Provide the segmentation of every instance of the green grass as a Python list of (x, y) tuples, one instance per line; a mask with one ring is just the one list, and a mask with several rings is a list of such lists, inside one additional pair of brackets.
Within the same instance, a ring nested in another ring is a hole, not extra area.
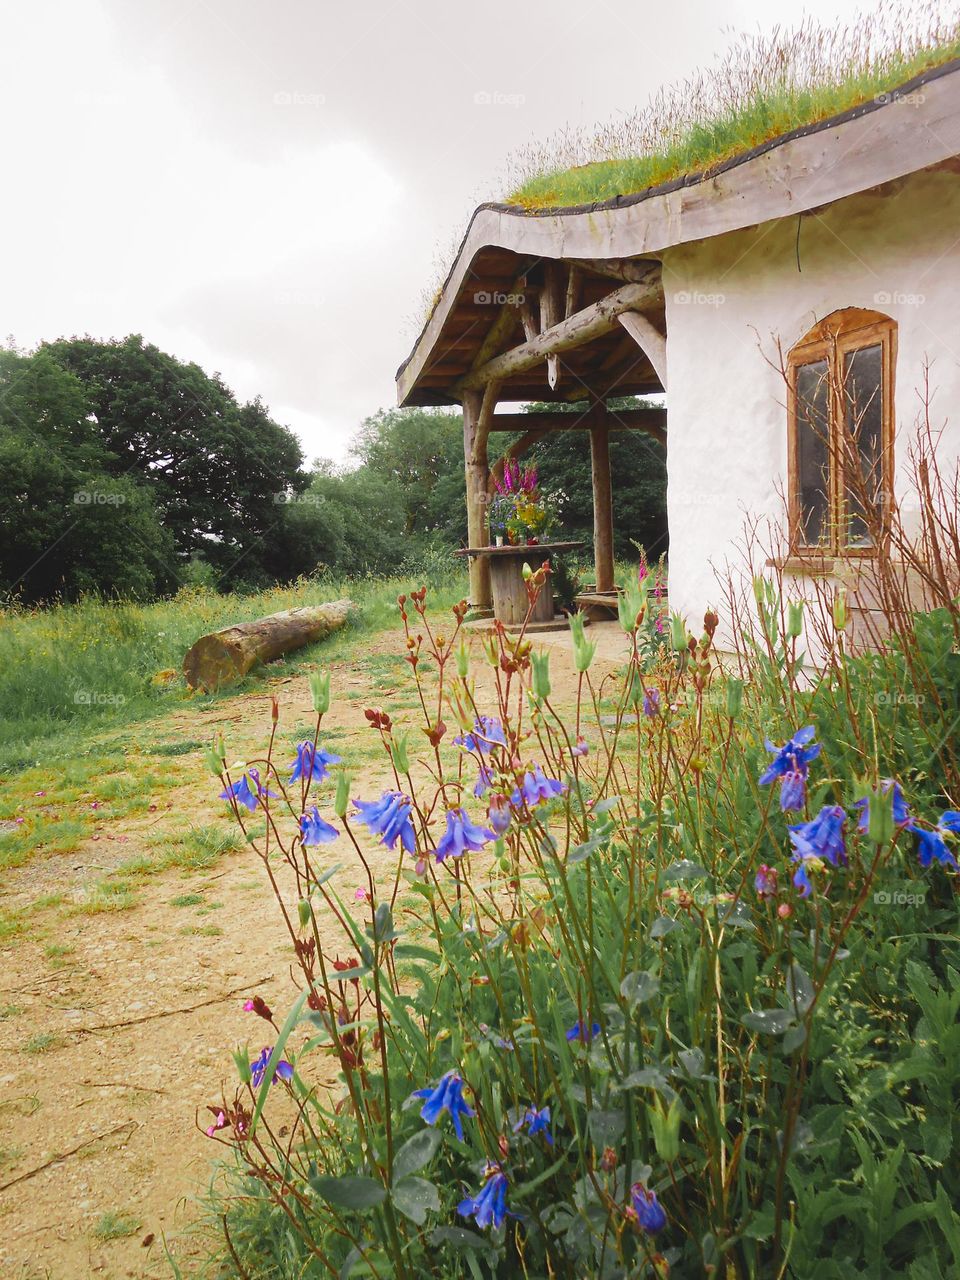
[(607, 200), (621, 194), (638, 192), (685, 175), (704, 172), (741, 153), (796, 129), (827, 119), (900, 86), (922, 72), (960, 56), (960, 19), (938, 19), (931, 8), (881, 7), (857, 18), (848, 28), (822, 27), (810, 19), (794, 30), (777, 29), (768, 36), (740, 37), (711, 70), (659, 92), (643, 109), (587, 132), (567, 132), (518, 152), (511, 164), (517, 183), (507, 199), (526, 208), (548, 208)]
[[(169, 600), (148, 605), (92, 599), (30, 611), (0, 611), (0, 775), (32, 768), (48, 779), (54, 764), (58, 775), (74, 769), (80, 785), (97, 771), (109, 733), (116, 734), (111, 747), (143, 749), (155, 757), (173, 757), (197, 749), (210, 739), (203, 716), (223, 699), (261, 685), (263, 675), (280, 676), (343, 658), (363, 634), (379, 631), (396, 622), (396, 595), (412, 585), (409, 581), (363, 578), (351, 580), (311, 580), (250, 595), (223, 595), (200, 589), (185, 590)], [(302, 649), (216, 696), (192, 695), (179, 673), (185, 652), (200, 635), (229, 624), (249, 620), (290, 607), (317, 604), (347, 595), (358, 605), (358, 613), (349, 625), (319, 644)], [(196, 730), (173, 743), (168, 737), (143, 747), (140, 734), (122, 731), (172, 710), (186, 710), (196, 715)], [(451, 603), (463, 594), (465, 578), (456, 577), (436, 594)], [(11, 844), (22, 854), (17, 834), (0, 837), (0, 849)], [(142, 793), (143, 779), (130, 778), (131, 788)], [(118, 779), (115, 794), (122, 796), (124, 783)]]
[(114, 1211), (106, 1211), (97, 1221), (91, 1229), (92, 1236), (101, 1241), (109, 1241), (129, 1237), (139, 1232), (143, 1225), (142, 1220), (133, 1215), (121, 1213)]
[(35, 1035), (26, 1041), (21, 1048), (24, 1053), (32, 1055), (40, 1055), (60, 1047), (65, 1043), (62, 1037), (53, 1033), (43, 1032)]
[(175, 907), (182, 908), (201, 905), (204, 901), (203, 894), (189, 893), (176, 896), (170, 900), (170, 905)]

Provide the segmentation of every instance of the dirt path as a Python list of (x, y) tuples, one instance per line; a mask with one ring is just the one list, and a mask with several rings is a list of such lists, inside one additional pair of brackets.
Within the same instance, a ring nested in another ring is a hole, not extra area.
[[(206, 868), (171, 867), (140, 882), (135, 906), (92, 914), (42, 912), (0, 955), (0, 1275), (16, 1280), (170, 1276), (163, 1239), (186, 1276), (194, 1275), (211, 1245), (195, 1224), (215, 1150), (194, 1124), (196, 1110), (219, 1099), (232, 1074), (231, 1049), (246, 1042), (255, 1053), (271, 1030), (241, 1008), (244, 997), (258, 992), (279, 1012), (291, 1001), (287, 937), (257, 861), (247, 850), (225, 854)], [(178, 757), (178, 783), (117, 832), (108, 820), (75, 852), (37, 858), (5, 876), (1, 903), (6, 911), (22, 910), (53, 889), (79, 900), (106, 866), (177, 840), (189, 823), (208, 823), (223, 816), (212, 780), (197, 749)], [(363, 708), (394, 703), (399, 719), (407, 692), (401, 669), (391, 659), (397, 636), (363, 637), (355, 654), (333, 667), (336, 698), (324, 732), (345, 758), (357, 760), (353, 795), (376, 795), (389, 776), (374, 752)], [(222, 721), (230, 760), (261, 752), (269, 729), (269, 692), (276, 692), (287, 733), (313, 719), (306, 676), (217, 703), (203, 719), (204, 735)], [(148, 726), (152, 737), (197, 739), (198, 711), (192, 707)], [(569, 662), (558, 653), (553, 665), (556, 698), (569, 702), (574, 686)], [(601, 628), (600, 665), (610, 668), (623, 651), (615, 633)], [(386, 878), (396, 863), (386, 850), (374, 863), (375, 873)], [(349, 896), (353, 883), (345, 867), (340, 888)], [(551, 636), (551, 648), (563, 649), (567, 639)], [(328, 863), (345, 860), (339, 849)]]

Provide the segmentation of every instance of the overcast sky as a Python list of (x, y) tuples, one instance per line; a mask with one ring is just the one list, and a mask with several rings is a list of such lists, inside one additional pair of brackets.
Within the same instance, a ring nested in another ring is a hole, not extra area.
[(502, 160), (514, 147), (567, 125), (591, 124), (642, 104), (656, 87), (708, 63), (735, 31), (796, 23), (805, 14), (843, 22), (857, 9), (853, 0), (678, 0), (669, 6), (640, 0), (488, 0), (479, 5), (447, 0), (27, 0), (5, 0), (0, 57), (5, 192), (0, 214), (3, 254), (0, 330), (24, 346), (76, 332), (108, 337), (138, 332), (168, 351), (215, 371), (244, 399), (261, 394), (275, 417), (296, 430), (309, 457), (345, 458), (351, 435), (366, 415), (394, 403), (394, 374), (420, 328), (423, 293), (477, 201), (497, 195)]

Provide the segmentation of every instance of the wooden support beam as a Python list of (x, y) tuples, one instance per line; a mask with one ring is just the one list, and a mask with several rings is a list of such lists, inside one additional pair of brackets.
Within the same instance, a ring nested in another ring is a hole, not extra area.
[(617, 319), (624, 329), (628, 332), (650, 361), (665, 392), (667, 389), (666, 338), (652, 323), (647, 317), (635, 311), (625, 311), (618, 315)]
[[(540, 295), (540, 333), (544, 333), (558, 324), (563, 317), (563, 285), (561, 264), (556, 262), (546, 262), (544, 268), (544, 286)], [(560, 374), (559, 356), (555, 354), (548, 354), (546, 359), (548, 384), (551, 390), (555, 390), (559, 382)]]
[[(475, 547), (487, 546), (489, 542), (487, 499), (488, 472), (485, 437), (480, 450), (481, 421), (485, 395), (477, 391), (468, 391), (463, 398), (463, 421), (468, 545)], [(478, 608), (489, 608), (493, 605), (488, 557), (473, 557), (469, 559), (470, 603)]]
[(579, 268), (585, 271), (626, 282), (641, 282), (649, 278), (653, 272), (657, 272), (659, 264), (646, 260), (616, 259), (564, 259), (573, 267)]
[(591, 456), (594, 522), (594, 547), (596, 586), (597, 592), (612, 591), (614, 586), (613, 525), (608, 418), (606, 406), (602, 401), (598, 401), (591, 411)]
[[(495, 414), (490, 420), (489, 432), (493, 433), (539, 431), (546, 432), (580, 430), (589, 429), (591, 425), (588, 412), (546, 412), (537, 414), (517, 413)], [(667, 413), (665, 409), (655, 408), (634, 408), (608, 412), (608, 430), (637, 430), (650, 435), (662, 443), (666, 442)]]
[(568, 319), (575, 313), (577, 301), (580, 293), (580, 271), (576, 263), (570, 263), (568, 271), (567, 284), (564, 303), (563, 318)]
[(492, 381), (503, 381), (533, 368), (549, 356), (579, 347), (613, 330), (621, 313), (641, 308), (658, 300), (661, 292), (659, 276), (640, 283), (626, 284), (595, 303), (579, 311), (525, 343), (489, 360), (471, 371), (455, 385), (454, 390), (459, 393), (480, 388)]
[[(510, 337), (518, 322), (518, 306), (511, 303), (504, 303), (482, 341), (471, 365), (471, 370), (482, 367), (497, 353), (504, 342)], [(526, 278), (522, 273), (515, 277), (507, 294), (515, 295), (522, 294)]]

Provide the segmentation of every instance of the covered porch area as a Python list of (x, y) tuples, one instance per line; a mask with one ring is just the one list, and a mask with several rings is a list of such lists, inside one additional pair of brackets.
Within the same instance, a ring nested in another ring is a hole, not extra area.
[[(462, 405), (468, 548), (490, 548), (489, 505), (505, 466), (554, 432), (585, 432), (589, 434), (592, 483), (594, 583), (590, 592), (597, 600), (615, 602), (613, 495), (609, 441), (614, 433), (639, 430), (666, 446), (666, 407), (615, 408), (610, 404), (632, 396), (662, 396), (667, 388), (665, 304), (659, 263), (651, 259), (579, 259), (536, 257), (490, 246), (479, 251), (455, 292), (450, 279), (411, 357), (397, 374), (400, 405)], [(493, 606), (490, 554), (470, 555), (470, 604), (486, 612)], [(556, 411), (518, 412), (509, 407), (532, 402), (556, 403)], [(495, 447), (495, 437), (510, 434), (516, 438), (502, 451)]]

